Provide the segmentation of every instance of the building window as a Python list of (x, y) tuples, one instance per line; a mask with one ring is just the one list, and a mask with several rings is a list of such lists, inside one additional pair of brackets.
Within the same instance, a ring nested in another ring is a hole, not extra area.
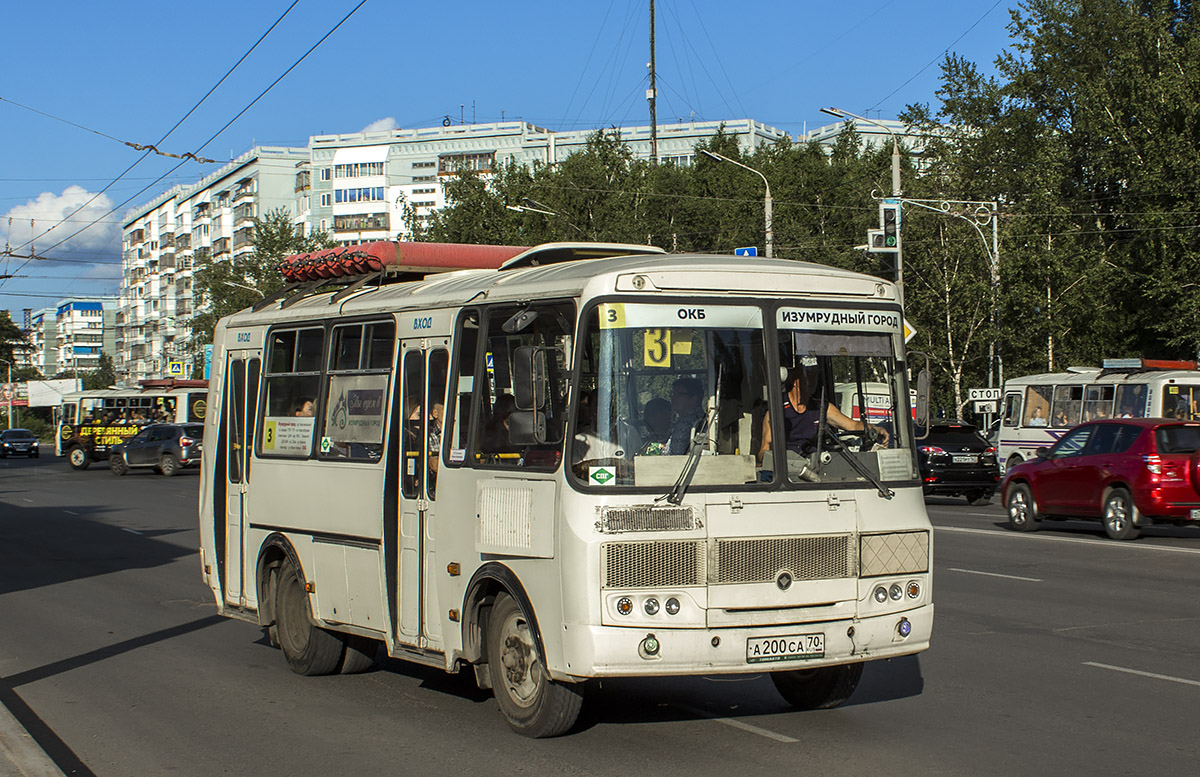
[(412, 190), (411, 194), (414, 195), (435, 194), (438, 190), (437, 187), (428, 187), (424, 188), (419, 188)]
[(322, 193), (321, 196), (321, 207), (329, 207), (331, 203), (331, 195), (328, 193)]
[(329, 181), (331, 178), (331, 169), (326, 167), (327, 168), (321, 168), (320, 175), (320, 180), (325, 181)]
[(384, 162), (370, 162), (366, 163), (359, 163), (335, 165), (333, 176), (339, 178), (350, 178), (372, 176), (380, 176), (384, 174)]
[(437, 180), (436, 176), (432, 175), (426, 176), (415, 176), (411, 179), (415, 183), (432, 182)]
[(384, 187), (366, 187), (355, 189), (339, 189), (334, 192), (336, 203), (348, 203), (378, 201), (384, 201)]
[(414, 169), (431, 168), (436, 167), (437, 163), (430, 161), (424, 161), (420, 162), (412, 162), (412, 168)]
[(453, 175), (461, 171), (472, 171), (480, 173), (488, 173), (492, 172), (495, 156), (495, 152), (485, 152), (481, 153), (466, 153), (450, 154), (439, 156), (438, 163), (438, 175)]

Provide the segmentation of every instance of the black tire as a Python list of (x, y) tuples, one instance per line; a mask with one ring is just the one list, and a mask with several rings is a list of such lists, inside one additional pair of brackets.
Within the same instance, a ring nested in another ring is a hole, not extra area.
[(299, 573), (291, 563), (285, 563), (279, 568), (275, 594), (275, 634), (281, 649), (291, 669), (298, 674), (309, 676), (326, 675), (336, 672), (343, 658), (344, 644), (339, 636), (315, 625), (311, 617), (308, 597)]
[(342, 635), (344, 644), (344, 654), (338, 670), (341, 674), (354, 674), (366, 672), (374, 667), (380, 642), (360, 635)]
[(844, 704), (855, 691), (861, 678), (863, 667), (862, 662), (852, 664), (776, 672), (771, 673), (771, 678), (781, 696), (795, 708), (803, 710), (830, 709)]
[(1008, 496), (1008, 523), (1010, 528), (1016, 531), (1030, 532), (1039, 530), (1041, 518), (1029, 486), (1023, 483), (1015, 484)]
[(109, 457), (109, 467), (112, 473), (117, 476), (123, 476), (128, 472), (129, 468), (121, 455), (114, 455)]
[(174, 475), (179, 471), (180, 467), (179, 460), (172, 454), (163, 454), (160, 459), (158, 468), (162, 475), (169, 477)]
[(77, 471), (87, 470), (91, 463), (91, 458), (87, 451), (80, 446), (76, 446), (69, 449), (67, 455), (70, 466)]
[(990, 491), (976, 491), (966, 494), (966, 498), (969, 505), (976, 506), (988, 505), (994, 493)]
[(1004, 472), (1006, 474), (1016, 466), (1024, 462), (1023, 457), (1018, 454), (1014, 454), (1007, 460)]
[(1129, 492), (1123, 488), (1112, 488), (1105, 500), (1102, 519), (1106, 534), (1113, 540), (1124, 541), (1136, 539), (1140, 534), (1140, 530), (1136, 523), (1140, 518), (1140, 514)]
[(516, 601), (508, 594), (498, 594), (492, 607), (488, 625), (487, 657), (492, 687), (501, 712), (512, 729), (519, 734), (533, 738), (553, 737), (567, 732), (577, 720), (582, 704), (582, 690), (574, 684), (559, 683), (550, 678), (538, 653), (533, 632), (533, 624), (529, 623)]
[(40, 452), (36, 452), (31, 454), (30, 453), (30, 458), (40, 458)]

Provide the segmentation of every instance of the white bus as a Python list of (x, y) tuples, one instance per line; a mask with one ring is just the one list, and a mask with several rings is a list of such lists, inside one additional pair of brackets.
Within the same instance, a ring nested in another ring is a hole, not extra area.
[(66, 455), (71, 466), (77, 470), (87, 469), (93, 461), (108, 461), (108, 448), (134, 436), (143, 425), (156, 422), (203, 423), (207, 407), (207, 381), (180, 379), (141, 380), (138, 387), (89, 390), (64, 394), (60, 405), (56, 410), (59, 431), (56, 437), (56, 456)]
[(1194, 362), (1139, 359), (1105, 359), (1101, 368), (1072, 367), (1067, 372), (1033, 375), (1006, 381), (998, 440), (999, 456), (1007, 469), (1035, 456), (1037, 448), (1052, 446), (1070, 428), (1081, 422), (1102, 418), (1125, 417), (1164, 417), (1200, 421), (1200, 374)]
[[(510, 727), (527, 736), (553, 736), (570, 729), (580, 709), (582, 683), (590, 678), (769, 672), (782, 696), (798, 708), (836, 707), (855, 691), (864, 662), (917, 653), (928, 648), (932, 626), (932, 536), (916, 468), (899, 306), (895, 286), (875, 278), (802, 262), (652, 253), (645, 246), (556, 245), (529, 250), (498, 269), (454, 272), (414, 281), (301, 294), (223, 319), (216, 329), (200, 501), (203, 575), (222, 614), (262, 625), (299, 674), (348, 673), (369, 668), (380, 645), (392, 656), (453, 671), (472, 671), (480, 688), (491, 688)], [(850, 430), (833, 428), (815, 411), (847, 382), (889, 393), (870, 418), (890, 422), (890, 436), (831, 411)], [(784, 409), (782, 375), (804, 376), (811, 394), (808, 428)], [(776, 444), (761, 452), (764, 427)]]

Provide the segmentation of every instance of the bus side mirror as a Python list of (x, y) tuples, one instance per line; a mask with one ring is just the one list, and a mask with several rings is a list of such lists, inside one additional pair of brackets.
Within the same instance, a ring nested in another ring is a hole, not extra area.
[(516, 407), (520, 410), (540, 410), (545, 407), (547, 391), (546, 362), (545, 350), (535, 346), (520, 346), (514, 351), (513, 380), (513, 390)]
[(1047, 447), (1038, 447), (1035, 451), (1035, 456), (1039, 459), (1045, 459), (1049, 458), (1050, 449)]
[(911, 363), (912, 357), (919, 356), (924, 358), (924, 365), (918, 374), (916, 384), (916, 402), (914, 424), (919, 429), (924, 430), (922, 437), (928, 434), (930, 419), (930, 408), (931, 378), (929, 370), (929, 358), (927, 354), (920, 352), (911, 352), (908, 357)]
[(546, 414), (538, 410), (527, 410), (523, 411), (514, 411), (508, 418), (509, 426), (508, 430), (510, 442), (514, 445), (538, 445), (546, 443), (547, 422)]

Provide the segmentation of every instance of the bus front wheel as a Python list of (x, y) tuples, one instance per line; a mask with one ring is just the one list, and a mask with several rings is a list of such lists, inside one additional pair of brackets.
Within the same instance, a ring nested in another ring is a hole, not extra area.
[(70, 466), (74, 469), (79, 471), (86, 470), (90, 465), (91, 459), (87, 451), (79, 445), (70, 449), (68, 453), (68, 459)]
[(338, 669), (344, 646), (343, 642), (338, 636), (315, 625), (311, 619), (308, 597), (299, 573), (291, 562), (282, 564), (278, 572), (275, 603), (276, 636), (283, 653), (291, 669), (298, 674), (309, 676), (332, 674)]
[(500, 709), (511, 728), (520, 734), (534, 738), (552, 737), (565, 733), (574, 725), (582, 706), (582, 692), (573, 685), (556, 682), (547, 673), (538, 654), (530, 623), (515, 600), (507, 594), (499, 594), (494, 602), (489, 620), (487, 654), (491, 683)]
[(861, 678), (863, 667), (861, 663), (807, 669), (773, 672), (771, 678), (781, 696), (795, 708), (803, 710), (830, 709), (839, 706), (846, 702), (855, 691)]

